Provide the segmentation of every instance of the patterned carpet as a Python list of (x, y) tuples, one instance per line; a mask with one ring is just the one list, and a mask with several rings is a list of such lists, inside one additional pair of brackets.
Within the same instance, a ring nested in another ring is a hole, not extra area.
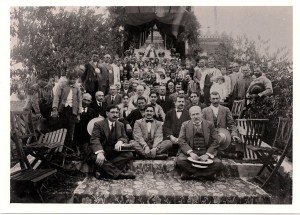
[(174, 158), (170, 158), (164, 161), (142, 160), (137, 160), (132, 163), (130, 168), (138, 177), (134, 180), (98, 180), (93, 177), (86, 177), (74, 191), (73, 200), (74, 203), (83, 203), (106, 204), (110, 203), (121, 204), (271, 204), (271, 196), (257, 186), (244, 180), (239, 177), (239, 170), (237, 164), (231, 160), (222, 160), (223, 166), (222, 171), (218, 173), (219, 180), (213, 181), (197, 181), (193, 180), (185, 181), (181, 180), (178, 173), (174, 168)]
[(216, 181), (182, 181), (181, 179), (175, 178), (161, 174), (159, 175), (149, 175), (139, 176), (134, 180), (98, 180), (93, 177), (88, 177), (74, 190), (73, 203), (86, 203), (105, 204), (109, 203), (126, 204), (270, 204), (270, 197), (265, 191), (254, 185), (239, 178), (229, 178)]

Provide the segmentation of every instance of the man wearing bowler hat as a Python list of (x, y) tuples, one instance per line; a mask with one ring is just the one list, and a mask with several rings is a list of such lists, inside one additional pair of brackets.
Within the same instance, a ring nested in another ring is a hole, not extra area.
[[(179, 134), (178, 143), (180, 147), (179, 153), (176, 159), (176, 164), (178, 168), (182, 171), (181, 176), (181, 180), (204, 178), (210, 180), (215, 179), (216, 172), (220, 171), (222, 165), (220, 160), (216, 157), (219, 144), (217, 140), (217, 132), (215, 128), (213, 123), (203, 119), (203, 115), (199, 106), (192, 106), (189, 110), (189, 112), (191, 119), (183, 123)], [(200, 169), (194, 166), (192, 162), (189, 159), (189, 157), (196, 161), (206, 162), (209, 160), (213, 160), (213, 163), (206, 166), (206, 168)]]

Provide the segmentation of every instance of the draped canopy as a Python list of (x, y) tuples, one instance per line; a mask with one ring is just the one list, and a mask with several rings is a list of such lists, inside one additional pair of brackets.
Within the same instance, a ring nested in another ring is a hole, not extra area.
[(142, 24), (156, 20), (162, 23), (174, 25), (181, 25), (181, 21), (183, 16), (184, 16), (184, 13), (188, 12), (189, 8), (188, 7), (176, 6), (129, 6), (124, 8), (127, 16), (127, 22), (126, 24), (135, 26), (142, 25)]

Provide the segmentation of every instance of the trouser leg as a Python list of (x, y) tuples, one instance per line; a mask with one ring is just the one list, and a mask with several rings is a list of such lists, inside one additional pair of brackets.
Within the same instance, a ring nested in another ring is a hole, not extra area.
[(163, 141), (159, 144), (158, 145), (156, 148), (157, 148), (156, 154), (158, 155), (160, 154), (164, 154), (168, 152), (172, 147), (173, 145), (171, 141), (169, 140), (165, 140)]
[(136, 153), (140, 155), (145, 156), (145, 152), (143, 148), (137, 141), (133, 140), (132, 141), (131, 139), (130, 144), (132, 144), (133, 149), (137, 152)]
[(73, 139), (75, 127), (76, 121), (77, 120), (77, 116), (72, 113), (72, 108), (68, 107), (66, 108), (65, 108), (61, 114), (63, 118), (64, 123), (63, 123), (65, 128), (67, 129), (66, 139), (65, 140), (66, 144), (68, 147), (73, 148)]

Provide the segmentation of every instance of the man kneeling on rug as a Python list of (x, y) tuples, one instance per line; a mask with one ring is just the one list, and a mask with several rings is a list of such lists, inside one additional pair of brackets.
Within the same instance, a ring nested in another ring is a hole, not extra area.
[(178, 143), (180, 147), (179, 153), (176, 159), (176, 164), (182, 172), (181, 177), (182, 180), (193, 179), (202, 179), (214, 180), (216, 173), (221, 170), (222, 164), (220, 160), (215, 157), (217, 153), (217, 149), (219, 146), (217, 139), (217, 132), (212, 122), (207, 121), (202, 118), (202, 114), (200, 106), (192, 106), (189, 110), (191, 120), (184, 122), (181, 128)]
[(153, 119), (155, 112), (154, 106), (150, 104), (145, 106), (145, 117), (135, 122), (133, 132), (133, 136), (134, 140), (130, 141), (130, 142), (137, 153), (141, 156), (145, 158), (154, 159), (167, 159), (168, 157), (167, 151), (172, 147), (172, 141), (168, 140), (163, 141), (163, 137), (162, 122), (157, 120)]
[(125, 151), (121, 151), (123, 146), (127, 146), (125, 145), (128, 144), (128, 139), (126, 135), (124, 125), (117, 121), (119, 114), (119, 110), (118, 106), (114, 105), (109, 105), (106, 110), (107, 118), (102, 121), (96, 122), (93, 129), (90, 141), (89, 147), (88, 160), (89, 164), (93, 166), (96, 172), (100, 172), (103, 176), (107, 178), (118, 179), (134, 179), (135, 175), (130, 172), (122, 172), (125, 168), (126, 164), (133, 158), (132, 152)]

